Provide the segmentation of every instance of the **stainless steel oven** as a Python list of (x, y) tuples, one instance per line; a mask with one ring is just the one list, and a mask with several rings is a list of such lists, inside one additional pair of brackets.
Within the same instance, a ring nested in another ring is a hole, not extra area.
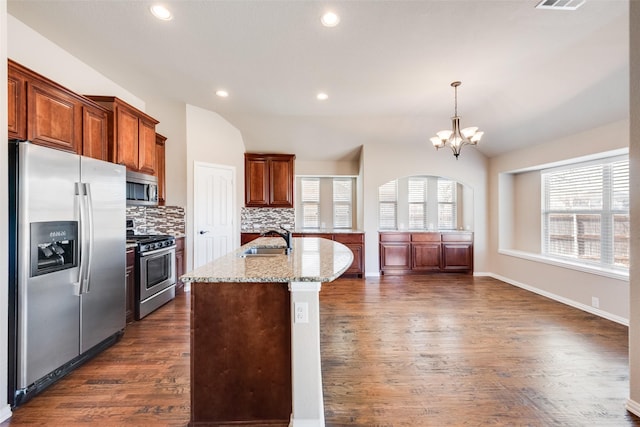
[(175, 267), (175, 237), (165, 235), (149, 235), (141, 236), (127, 236), (129, 241), (135, 241), (137, 245), (136, 257), (137, 261), (136, 278), (136, 319), (141, 319), (161, 306), (170, 301), (175, 297), (176, 272)]

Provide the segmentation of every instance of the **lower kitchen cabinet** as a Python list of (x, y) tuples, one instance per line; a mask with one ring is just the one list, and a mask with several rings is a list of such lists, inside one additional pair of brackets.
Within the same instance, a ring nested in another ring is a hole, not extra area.
[(243, 233), (245, 232), (241, 233), (241, 245), (244, 245), (260, 237), (261, 237), (260, 233)]
[(423, 232), (419, 233), (403, 232), (379, 232), (380, 270), (382, 274), (407, 274), (452, 272), (473, 273), (473, 232)]
[[(363, 277), (365, 269), (364, 242), (364, 233), (352, 233), (348, 232), (342, 233), (303, 232), (294, 232), (292, 237), (314, 237), (323, 238), (341, 243), (348, 247), (353, 253), (354, 259), (350, 267), (345, 271), (344, 275), (348, 276)], [(243, 233), (241, 235), (241, 246), (261, 237), (260, 233)]]
[(135, 248), (130, 248), (126, 250), (126, 268), (125, 272), (126, 294), (126, 323), (130, 323), (134, 320), (135, 312), (135, 285), (136, 281), (135, 274)]
[(186, 259), (184, 255), (185, 239), (184, 237), (176, 238), (176, 247), (175, 254), (176, 262), (175, 260), (176, 272), (176, 294), (184, 293), (184, 284), (179, 278), (184, 274), (186, 269), (185, 264)]
[(323, 238), (341, 243), (348, 247), (353, 253), (354, 258), (352, 264), (343, 274), (343, 276), (353, 276), (362, 278), (365, 270), (364, 263), (364, 233), (352, 233), (348, 232), (342, 233), (325, 233), (303, 232), (293, 234), (294, 237), (314, 237)]

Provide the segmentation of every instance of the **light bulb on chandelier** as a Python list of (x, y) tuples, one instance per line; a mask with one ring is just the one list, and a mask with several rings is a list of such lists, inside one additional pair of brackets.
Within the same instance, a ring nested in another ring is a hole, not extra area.
[(455, 81), (450, 84), (454, 88), (455, 94), (454, 115), (452, 118), (452, 130), (443, 130), (436, 133), (437, 136), (431, 137), (430, 140), (435, 148), (438, 149), (449, 146), (457, 160), (463, 146), (468, 145), (476, 145), (481, 139), (484, 133), (485, 132), (478, 132), (478, 127), (468, 127), (460, 130), (460, 118), (457, 112), (457, 88), (461, 85), (461, 81)]

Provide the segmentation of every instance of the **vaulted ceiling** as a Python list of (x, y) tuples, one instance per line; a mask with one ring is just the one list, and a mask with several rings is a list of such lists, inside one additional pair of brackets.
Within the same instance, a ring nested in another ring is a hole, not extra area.
[[(477, 149), (490, 156), (586, 130), (628, 117), (629, 88), (628, 0), (589, 0), (576, 11), (535, 9), (539, 0), (307, 1), (265, 1), (163, 0), (175, 17), (167, 22), (159, 21), (148, 12), (152, 1), (106, 1), (9, 0), (7, 12), (138, 96), (150, 94), (216, 111), (241, 131), (248, 151), (294, 152), (299, 160), (351, 160), (363, 144), (430, 146), (429, 138), (439, 130), (450, 128), (454, 105), (452, 81), (462, 80), (457, 99), (462, 126), (477, 126), (486, 133)], [(320, 24), (321, 14), (330, 9), (340, 15), (340, 25), (327, 29)], [(218, 98), (214, 92), (222, 87), (230, 93), (229, 98)], [(317, 92), (326, 92), (330, 98), (322, 102), (316, 99)]]

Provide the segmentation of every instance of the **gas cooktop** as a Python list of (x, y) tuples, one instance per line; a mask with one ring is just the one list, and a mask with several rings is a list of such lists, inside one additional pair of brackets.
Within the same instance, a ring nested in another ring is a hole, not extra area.
[(130, 235), (132, 234), (126, 236), (126, 243), (136, 243), (138, 246), (138, 252), (145, 252), (153, 250), (175, 246), (175, 237), (171, 235)]

